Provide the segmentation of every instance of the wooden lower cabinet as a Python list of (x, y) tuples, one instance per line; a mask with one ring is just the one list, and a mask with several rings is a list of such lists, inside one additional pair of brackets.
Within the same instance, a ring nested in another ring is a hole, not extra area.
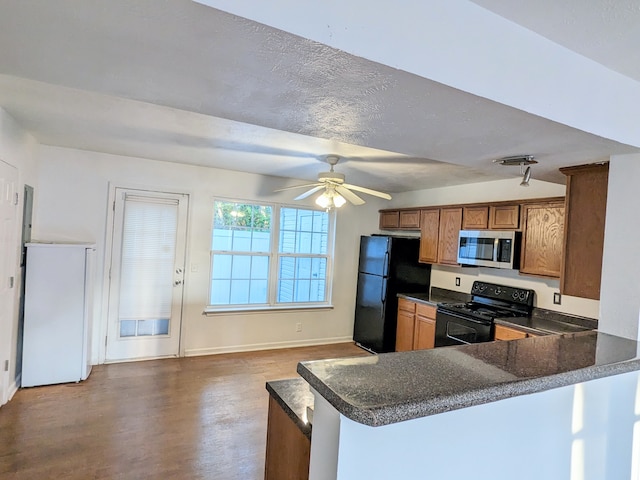
[(310, 439), (305, 436), (274, 398), (270, 396), (269, 401), (265, 469), (265, 480), (307, 480), (309, 476), (310, 448), (311, 444)]
[(565, 208), (564, 203), (548, 203), (525, 205), (523, 213), (523, 233), (520, 264), (520, 273), (559, 278), (561, 273), (564, 236), (564, 218)]
[(406, 299), (400, 298), (398, 307), (396, 339), (396, 352), (434, 348), (435, 338), (435, 316), (436, 308), (433, 306), (410, 301)]
[(399, 298), (397, 319), (396, 340), (396, 352), (409, 351), (413, 349), (415, 324), (415, 302), (411, 302), (403, 298)]
[(495, 325), (495, 329), (494, 340), (512, 340), (533, 337), (537, 336), (536, 335), (502, 325)]
[(415, 319), (414, 341), (413, 346), (414, 350), (435, 348), (435, 320), (436, 308), (429, 305), (417, 304)]

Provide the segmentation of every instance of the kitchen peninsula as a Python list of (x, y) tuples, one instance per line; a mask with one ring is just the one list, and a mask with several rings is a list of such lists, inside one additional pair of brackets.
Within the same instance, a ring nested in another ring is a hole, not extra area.
[(636, 467), (638, 438), (634, 438), (634, 425), (640, 425), (640, 412), (636, 406), (640, 364), (637, 342), (592, 331), (563, 335), (550, 335), (506, 342), (491, 342), (455, 347), (300, 363), (297, 371), (310, 385), (315, 395), (310, 480), (367, 478), (502, 479), (578, 478), (582, 479), (629, 478)]

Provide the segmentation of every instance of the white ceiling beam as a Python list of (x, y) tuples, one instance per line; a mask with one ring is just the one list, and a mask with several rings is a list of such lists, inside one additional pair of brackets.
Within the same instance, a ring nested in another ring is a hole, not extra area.
[(427, 0), (411, 2), (372, 2), (368, 0), (273, 0), (266, 2), (259, 0), (194, 0), (203, 4), (313, 40), (364, 58), (400, 69), (444, 84), (584, 131), (630, 145), (640, 147), (640, 131), (637, 127), (637, 107), (640, 103), (640, 83), (607, 68), (466, 0)]

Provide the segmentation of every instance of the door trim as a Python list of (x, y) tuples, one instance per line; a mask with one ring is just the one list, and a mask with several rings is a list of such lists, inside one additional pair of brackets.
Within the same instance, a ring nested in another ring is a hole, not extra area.
[[(108, 192), (106, 208), (104, 260), (102, 264), (102, 284), (100, 305), (99, 325), (94, 325), (94, 347), (93, 351), (97, 352), (97, 364), (106, 364), (106, 348), (108, 329), (108, 322), (110, 287), (110, 269), (112, 258), (112, 254), (115, 212), (113, 207), (115, 202), (117, 189), (138, 190), (156, 193), (163, 193), (183, 195), (187, 198), (185, 256), (185, 273), (184, 279), (181, 315), (183, 320), (185, 315), (185, 301), (189, 280), (189, 270), (186, 266), (190, 263), (191, 203), (194, 192), (190, 189), (176, 189), (171, 187), (161, 186), (153, 187), (136, 183), (122, 182), (110, 182), (108, 184)], [(178, 356), (182, 358), (185, 354), (184, 338), (186, 322), (181, 320)]]

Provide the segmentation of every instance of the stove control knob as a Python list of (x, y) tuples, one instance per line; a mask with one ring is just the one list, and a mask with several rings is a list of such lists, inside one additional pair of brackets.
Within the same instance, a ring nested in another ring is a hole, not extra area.
[(495, 295), (500, 295), (502, 292), (501, 288), (497, 287), (495, 290)]
[(512, 295), (512, 297), (515, 301), (516, 300), (519, 298), (519, 295), (517, 291), (514, 291)]
[(520, 300), (524, 301), (525, 300), (526, 300), (528, 296), (528, 292), (522, 291), (519, 296)]

